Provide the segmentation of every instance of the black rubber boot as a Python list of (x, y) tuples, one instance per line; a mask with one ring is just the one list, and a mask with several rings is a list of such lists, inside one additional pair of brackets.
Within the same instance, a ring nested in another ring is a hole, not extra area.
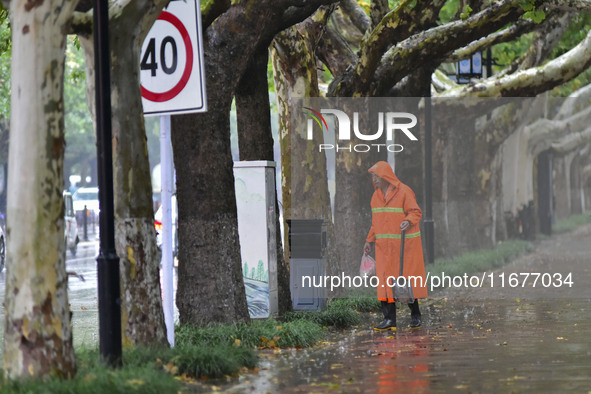
[(411, 311), (411, 320), (410, 327), (414, 329), (421, 327), (421, 315), (419, 307), (418, 299), (415, 299), (413, 303), (409, 303), (408, 305)]
[(384, 320), (380, 323), (374, 327), (374, 330), (379, 331), (384, 331), (389, 330), (396, 331), (396, 303), (388, 303), (382, 300), (382, 309), (384, 316)]

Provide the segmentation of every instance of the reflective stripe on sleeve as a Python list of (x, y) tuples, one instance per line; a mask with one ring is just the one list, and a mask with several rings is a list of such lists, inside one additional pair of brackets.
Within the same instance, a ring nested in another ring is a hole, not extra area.
[(372, 213), (390, 212), (397, 213), (404, 213), (404, 212), (403, 208), (384, 207), (379, 207), (381, 208), (372, 208)]

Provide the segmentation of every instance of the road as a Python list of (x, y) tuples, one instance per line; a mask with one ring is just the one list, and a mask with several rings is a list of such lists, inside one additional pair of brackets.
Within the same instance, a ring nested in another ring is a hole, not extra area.
[[(89, 241), (79, 243), (76, 256), (72, 256), (69, 250), (66, 253), (66, 263), (67, 271), (76, 273), (84, 278), (84, 281), (79, 278), (73, 277), (69, 277), (69, 292), (68, 294), (73, 314), (74, 332), (74, 340), (75, 346), (79, 346), (83, 344), (93, 347), (98, 343), (98, 314), (96, 261), (95, 259), (98, 252), (98, 241)], [(3, 337), (4, 325), (5, 270), (0, 273), (0, 302), (2, 306), (0, 313), (0, 332)], [(0, 349), (1, 356), (2, 349)]]
[(218, 391), (232, 393), (254, 392), (321, 393), (377, 393), (406, 392), (410, 393), (485, 392), (570, 392), (587, 393), (591, 391), (590, 357), (591, 353), (591, 298), (588, 293), (591, 288), (591, 223), (571, 233), (556, 236), (537, 243), (535, 252), (518, 259), (501, 270), (491, 271), (496, 279), (503, 275), (538, 272), (551, 273), (573, 273), (574, 286), (551, 287), (533, 286), (533, 277), (529, 277), (523, 286), (500, 288), (500, 282), (472, 289), (448, 289), (433, 293), (422, 307), (424, 324), (420, 330), (409, 330), (409, 308), (398, 309), (398, 331), (394, 333), (372, 332), (370, 323), (379, 321), (379, 317), (368, 318), (367, 324), (344, 333), (337, 333), (320, 347), (304, 350), (262, 351), (259, 372), (243, 374), (237, 379), (212, 384), (202, 383), (194, 386), (194, 392)]

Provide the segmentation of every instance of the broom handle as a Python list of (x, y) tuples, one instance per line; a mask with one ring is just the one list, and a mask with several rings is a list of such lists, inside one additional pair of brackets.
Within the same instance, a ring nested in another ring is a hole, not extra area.
[(400, 256), (400, 269), (399, 276), (403, 276), (404, 256), (405, 233), (405, 230), (401, 230), (401, 237)]

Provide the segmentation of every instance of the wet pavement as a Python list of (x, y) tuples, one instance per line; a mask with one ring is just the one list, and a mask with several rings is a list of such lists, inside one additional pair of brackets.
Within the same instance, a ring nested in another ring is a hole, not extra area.
[[(591, 295), (591, 223), (573, 232), (537, 242), (535, 252), (522, 257), (500, 270), (486, 272), (484, 284), (477, 288), (447, 289), (434, 292), (421, 304), (423, 327), (414, 331), (409, 328), (409, 309), (405, 306), (398, 310), (398, 330), (394, 332), (374, 332), (371, 327), (382, 319), (378, 315), (364, 314), (365, 323), (351, 330), (330, 332), (326, 341), (311, 349), (263, 350), (259, 352), (260, 362), (256, 371), (245, 371), (238, 377), (220, 381), (201, 381), (186, 387), (192, 392), (263, 393), (356, 393), (395, 392), (424, 393), (455, 392), (567, 392), (589, 393), (591, 389)], [(95, 347), (98, 341), (96, 271), (97, 241), (80, 244), (77, 256), (67, 255), (67, 270), (84, 276), (85, 282), (71, 276), (69, 282), (69, 296), (73, 313), (75, 345)], [(542, 286), (543, 274), (572, 273), (573, 286)], [(540, 273), (539, 282), (532, 275), (509, 286), (509, 274)], [(4, 273), (0, 277), (0, 298), (4, 296)], [(500, 286), (501, 275), (505, 275), (505, 287)]]
[(513, 287), (487, 284), (475, 289), (447, 289), (432, 293), (429, 299), (422, 303), (423, 327), (414, 331), (408, 327), (410, 318), (408, 308), (398, 309), (398, 332), (373, 332), (370, 325), (379, 321), (380, 316), (366, 316), (367, 323), (355, 329), (331, 334), (332, 339), (312, 349), (300, 350), (261, 350), (258, 370), (223, 382), (200, 382), (191, 388), (196, 392), (220, 391), (230, 393), (327, 393), (386, 393), (397, 392), (420, 393), (461, 392), (568, 392), (589, 393), (591, 389), (591, 298), (587, 295), (591, 285), (591, 225), (587, 225), (574, 232), (556, 236), (536, 244), (536, 251), (519, 259), (500, 270), (491, 271), (493, 279), (504, 273), (507, 279), (511, 273), (572, 273), (574, 286), (542, 286), (531, 277)]

